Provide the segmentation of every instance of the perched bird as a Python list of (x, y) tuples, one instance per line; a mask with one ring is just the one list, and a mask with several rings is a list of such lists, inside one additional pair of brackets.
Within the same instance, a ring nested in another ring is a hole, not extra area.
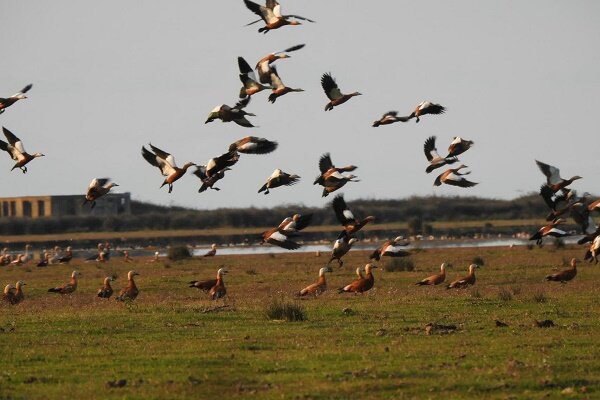
[(60, 257), (57, 260), (59, 264), (67, 264), (72, 260), (73, 256), (72, 250), (71, 246), (68, 246), (66, 249), (64, 254)]
[(416, 108), (408, 117), (403, 117), (401, 122), (405, 122), (415, 117), (417, 124), (420, 120), (420, 116), (428, 114), (436, 115), (444, 113), (446, 109), (442, 105), (433, 103), (429, 101), (422, 101)]
[(434, 182), (434, 186), (440, 186), (442, 183), (454, 186), (463, 187), (472, 187), (478, 184), (478, 183), (467, 180), (462, 176), (470, 174), (470, 171), (465, 173), (458, 172), (462, 169), (468, 167), (462, 164), (455, 168), (451, 168), (445, 171), (437, 177)]
[(355, 96), (363, 95), (359, 92), (355, 92), (348, 94), (342, 94), (337, 84), (333, 78), (330, 73), (324, 73), (321, 78), (321, 84), (324, 91), (326, 95), (331, 101), (325, 105), (325, 111), (332, 110), (334, 107), (344, 103)]
[(568, 236), (568, 233), (556, 227), (561, 223), (565, 221), (559, 218), (551, 223), (542, 227), (534, 234), (528, 240), (536, 240), (537, 245), (541, 246), (544, 236), (563, 237)]
[(153, 153), (142, 146), (142, 154), (146, 161), (160, 170), (162, 175), (166, 177), (161, 186), (168, 185), (168, 192), (172, 193), (173, 183), (183, 176), (186, 172), (188, 168), (195, 165), (193, 162), (188, 162), (181, 168), (177, 167), (174, 157), (170, 154), (150, 144), (149, 145)]
[(332, 272), (332, 269), (328, 266), (319, 269), (319, 276), (317, 282), (310, 285), (299, 291), (298, 295), (301, 296), (312, 295), (317, 296), (323, 293), (327, 289), (327, 285), (325, 277), (325, 272)]
[(113, 182), (109, 182), (111, 178), (94, 178), (89, 184), (83, 205), (89, 202), (91, 203), (91, 210), (95, 207), (97, 199), (106, 194), (114, 187), (119, 185)]
[(10, 284), (9, 284), (7, 285), (6, 285), (3, 291), (2, 301), (9, 304), (14, 304), (15, 298), (14, 289), (15, 289), (14, 285)]
[(315, 180), (313, 183), (314, 185), (318, 184), (324, 187), (322, 197), (324, 197), (342, 187), (348, 182), (357, 182), (360, 180), (353, 180), (358, 177), (354, 175), (346, 175), (342, 173), (354, 171), (357, 167), (353, 165), (349, 165), (344, 167), (338, 168), (333, 165), (331, 158), (330, 153), (325, 153), (320, 157), (319, 164), (319, 169), (321, 173)]
[(366, 264), (365, 268), (365, 276), (362, 278), (358, 278), (348, 285), (342, 288), (338, 289), (339, 293), (347, 292), (362, 293), (371, 289), (374, 285), (374, 277), (371, 270), (378, 267), (372, 264)]
[(446, 263), (442, 263), (440, 267), (440, 273), (430, 276), (416, 283), (416, 285), (421, 285), (419, 286), (428, 285), (436, 285), (440, 284), (444, 282), (446, 277), (446, 268), (447, 264)]
[(255, 68), (258, 72), (259, 78), (260, 83), (267, 84), (272, 83), (271, 78), (271, 74), (273, 71), (271, 64), (280, 59), (290, 58), (291, 56), (287, 53), (295, 51), (301, 49), (306, 45), (302, 44), (298, 44), (300, 45), (293, 46), (284, 50), (271, 53), (259, 60)]
[(229, 272), (224, 268), (220, 268), (217, 272), (217, 278), (215, 284), (210, 288), (209, 293), (211, 300), (216, 300), (222, 298), (226, 295), (226, 288), (224, 284), (223, 277), (224, 273), (225, 274)]
[(305, 89), (297, 88), (292, 88), (285, 85), (282, 81), (279, 75), (275, 66), (271, 66), (270, 82), (273, 87), (272, 92), (268, 97), (268, 102), (275, 103), (278, 98), (288, 93), (295, 92), (303, 92)]
[(121, 290), (119, 296), (116, 297), (115, 300), (120, 301), (133, 301), (139, 295), (139, 291), (134, 281), (134, 276), (138, 275), (140, 274), (132, 270), (128, 272), (128, 283), (126, 287)]
[(211, 250), (210, 250), (203, 255), (203, 257), (213, 257), (216, 255), (217, 249), (217, 244), (215, 243), (214, 242), (211, 246)]
[(24, 173), (28, 171), (26, 164), (36, 158), (45, 156), (43, 154), (38, 152), (30, 154), (25, 151), (22, 141), (5, 127), (3, 127), (3, 132), (8, 142), (0, 141), (0, 149), (6, 151), (16, 163), (14, 165), (11, 170), (18, 168)]
[(560, 177), (560, 170), (553, 166), (544, 163), (537, 160), (534, 160), (541, 171), (547, 178), (547, 185), (551, 188), (554, 193), (570, 185), (573, 181), (583, 178), (580, 176), (576, 175), (566, 180)]
[(13, 303), (11, 304), (17, 304), (23, 301), (24, 299), (24, 294), (22, 288), (22, 286), (26, 285), (26, 283), (20, 280), (16, 282), (15, 286), (16, 290), (14, 296)]
[(275, 170), (264, 185), (258, 190), (258, 193), (264, 192), (265, 195), (270, 193), (269, 189), (271, 189), (285, 185), (286, 186), (290, 186), (295, 184), (300, 180), (300, 176), (293, 174), (289, 174), (284, 172), (280, 169), (275, 169)]
[(584, 260), (589, 260), (590, 264), (593, 260), (597, 265), (598, 263), (598, 255), (600, 255), (600, 236), (596, 236), (593, 240), (592, 243), (587, 251), (585, 255)]
[(30, 252), (31, 246), (32, 245), (26, 244), (24, 253), (19, 254), (13, 258), (10, 262), (11, 265), (16, 265), (20, 266), (27, 263), (29, 261), (33, 258), (33, 254)]
[(207, 170), (205, 165), (199, 165), (193, 173), (196, 176), (201, 180), (202, 184), (198, 191), (200, 193), (204, 192), (209, 188), (216, 191), (220, 191), (220, 188), (214, 187), (216, 182), (224, 178), (226, 172), (232, 168), (226, 167), (208, 177)]
[(431, 136), (424, 142), (424, 152), (426, 157), (430, 164), (426, 169), (426, 172), (429, 173), (436, 169), (446, 165), (452, 164), (458, 161), (457, 157), (449, 156), (442, 158), (437, 151), (435, 142), (436, 140), (436, 136)]
[(397, 122), (406, 122), (411, 118), (407, 117), (398, 117), (398, 112), (396, 111), (390, 111), (386, 113), (378, 120), (374, 121), (372, 125), (373, 127), (377, 127), (381, 125), (386, 125), (391, 124)]
[(244, 98), (251, 96), (263, 90), (275, 88), (271, 85), (264, 85), (258, 82), (253, 70), (247, 62), (243, 57), (238, 57), (238, 64), (240, 72), (239, 77), (243, 85), (240, 90), (239, 97)]
[(357, 267), (356, 271), (355, 272), (357, 276), (357, 278), (361, 279), (365, 277), (362, 274), (363, 268), (365, 267)]
[(316, 22), (312, 20), (298, 15), (282, 15), (281, 13), (280, 4), (275, 0), (266, 0), (265, 6), (260, 5), (249, 0), (244, 0), (245, 5), (249, 10), (258, 15), (261, 19), (251, 22), (245, 26), (251, 25), (262, 20), (265, 22), (265, 26), (258, 29), (258, 32), (266, 34), (271, 30), (279, 28), (286, 25), (301, 25), (301, 23), (295, 20), (290, 20), (290, 18), (304, 20), (310, 22)]
[(99, 289), (97, 293), (97, 297), (104, 298), (109, 298), (111, 297), (113, 293), (113, 289), (111, 285), (111, 282), (115, 280), (111, 277), (106, 277), (103, 282), (103, 286)]
[(476, 264), (471, 264), (469, 267), (469, 271), (467, 275), (464, 277), (454, 281), (447, 285), (447, 289), (456, 288), (465, 288), (469, 286), (470, 285), (474, 285), (476, 281), (475, 272), (474, 274), (475, 268), (479, 268), (480, 267)]
[(262, 239), (260, 244), (267, 243), (275, 245), (283, 248), (289, 250), (296, 250), (302, 246), (289, 238), (295, 236), (295, 233), (282, 231), (279, 227), (276, 227), (262, 233)]
[(457, 135), (451, 143), (448, 149), (448, 154), (446, 158), (452, 157), (456, 157), (461, 154), (467, 151), (475, 143), (472, 141), (463, 139)]
[(571, 268), (561, 271), (561, 272), (546, 276), (545, 279), (548, 281), (555, 281), (559, 282), (564, 283), (571, 280), (576, 276), (577, 272), (576, 264), (578, 260), (573, 257), (570, 262)]
[(399, 236), (394, 239), (385, 241), (382, 245), (371, 254), (369, 258), (379, 261), (382, 256), (395, 257), (400, 257), (409, 256), (411, 253), (403, 249), (410, 244), (404, 240), (404, 236)]
[(340, 267), (344, 266), (341, 258), (348, 253), (352, 246), (357, 240), (356, 238), (352, 238), (345, 232), (347, 231), (342, 231), (342, 232), (334, 243), (330, 260), (328, 262), (328, 266), (333, 260), (337, 260)]
[(0, 98), (0, 114), (2, 114), (5, 110), (7, 108), (19, 100), (28, 98), (24, 95), (32, 88), (32, 84), (30, 84), (25, 87), (19, 92), (7, 98)]
[(56, 287), (48, 289), (48, 292), (52, 292), (57, 293), (64, 295), (66, 294), (70, 294), (76, 291), (77, 287), (77, 277), (81, 275), (78, 271), (73, 271), (71, 275), (70, 282), (61, 286)]
[(222, 282), (222, 275), (228, 271), (222, 266), (217, 270), (217, 279), (212, 279), (201, 281), (189, 281), (189, 288), (196, 288), (202, 290), (206, 292), (210, 292), (212, 288), (216, 286), (220, 276)]
[(353, 214), (348, 207), (344, 199), (343, 194), (340, 194), (335, 197), (332, 204), (335, 214), (337, 218), (344, 227), (345, 232), (349, 235), (351, 235), (357, 232), (367, 224), (375, 219), (373, 216), (368, 216), (361, 220), (356, 219)]
[(279, 226), (278, 229), (284, 232), (289, 233), (295, 233), (300, 231), (306, 228), (310, 224), (312, 220), (313, 214), (309, 214), (303, 215), (299, 214), (295, 214), (291, 217), (286, 217)]
[(215, 107), (209, 114), (205, 124), (213, 121), (216, 119), (220, 119), (223, 123), (228, 122), (233, 122), (243, 127), (255, 127), (246, 117), (249, 116), (257, 116), (254, 114), (242, 110), (247, 106), (251, 99), (251, 97), (246, 97), (245, 99), (241, 100), (233, 107), (223, 104)]
[(247, 154), (267, 154), (273, 152), (277, 148), (278, 144), (276, 141), (270, 141), (266, 139), (253, 136), (247, 136), (233, 143), (229, 147), (230, 152), (236, 151), (240, 153)]
[(41, 256), (41, 257), (40, 261), (35, 265), (38, 267), (47, 267), (49, 264), (50, 254), (48, 251), (44, 250)]

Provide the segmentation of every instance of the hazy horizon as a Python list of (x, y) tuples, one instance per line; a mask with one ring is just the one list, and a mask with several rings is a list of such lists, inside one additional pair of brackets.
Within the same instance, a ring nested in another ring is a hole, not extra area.
[[(376, 7), (342, 1), (282, 1), (282, 12), (301, 15), (317, 21), (259, 34), (260, 24), (244, 27), (256, 18), (240, 1), (202, 3), (185, 0), (169, 6), (156, 2), (98, 2), (60, 0), (52, 2), (30, 1), (5, 3), (3, 10), (5, 37), (0, 97), (8, 97), (29, 83), (34, 85), (26, 100), (19, 101), (0, 115), (0, 122), (23, 140), (26, 150), (47, 155), (30, 163), (28, 174), (10, 170), (14, 162), (3, 152), (0, 157), (1, 196), (83, 194), (93, 177), (110, 177), (120, 185), (115, 192), (131, 192), (134, 200), (204, 209), (227, 207), (270, 207), (288, 203), (321, 207), (333, 197), (321, 198), (321, 186), (312, 186), (320, 155), (329, 151), (335, 165), (357, 164), (360, 183), (348, 183), (342, 190), (347, 199), (396, 199), (414, 196), (474, 196), (509, 200), (538, 190), (545, 179), (533, 161), (537, 159), (559, 167), (563, 177), (584, 176), (571, 187), (594, 193), (599, 163), (592, 141), (598, 128), (593, 109), (599, 86), (600, 3), (589, 1), (562, 2), (546, 1), (487, 3), (468, 1), (423, 3), (382, 1)], [(159, 186), (164, 178), (140, 156), (141, 146), (150, 142), (174, 155), (179, 166), (189, 161), (201, 164), (227, 150), (229, 144), (249, 134), (279, 141), (279, 149), (268, 155), (242, 155), (239, 161), (216, 186), (222, 190), (197, 193), (201, 182), (190, 173), (175, 183), (172, 195)], [(259, 128), (241, 128), (233, 123), (203, 122), (216, 105), (236, 103), (240, 86), (236, 58), (241, 55), (253, 66), (263, 55), (304, 42), (307, 47), (276, 63), (284, 83), (307, 91), (289, 94), (270, 104), (265, 93), (255, 95), (247, 109), (258, 116), (250, 118)], [(425, 175), (424, 140), (436, 134), (438, 151), (443, 155), (454, 135), (475, 141), (474, 147), (460, 157), (472, 172), (468, 179), (481, 183), (472, 189), (431, 186), (440, 169)], [(448, 112), (439, 116), (424, 116), (418, 125), (414, 121), (372, 128), (372, 122), (391, 109), (408, 115), (422, 99), (446, 105)], [(320, 75), (330, 71), (343, 91), (364, 93), (329, 112), (322, 111), (328, 100), (320, 87)], [(303, 177), (298, 185), (274, 189), (268, 196), (256, 192), (276, 167)]]

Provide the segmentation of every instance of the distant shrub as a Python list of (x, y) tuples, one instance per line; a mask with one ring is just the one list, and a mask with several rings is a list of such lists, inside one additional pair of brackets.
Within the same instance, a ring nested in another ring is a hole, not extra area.
[(477, 256), (472, 259), (472, 263), (477, 265), (480, 266), (480, 267), (485, 265), (485, 261), (484, 260), (481, 256)]
[(534, 301), (538, 303), (544, 303), (547, 301), (547, 297), (544, 291), (542, 290), (538, 290), (540, 291), (535, 292), (533, 296)]
[(168, 259), (173, 261), (177, 261), (189, 258), (192, 256), (187, 246), (173, 246), (168, 249), (168, 253), (167, 255)]
[(291, 322), (298, 321), (303, 321), (307, 319), (304, 309), (302, 306), (296, 303), (280, 301), (281, 300), (272, 300), (266, 307), (265, 312), (268, 319), (273, 320), (286, 320)]
[(503, 301), (511, 301), (513, 298), (513, 296), (511, 292), (505, 288), (501, 288), (498, 294), (499, 298)]
[(415, 267), (414, 262), (409, 258), (401, 257), (403, 258), (392, 258), (385, 266), (385, 271), (389, 272), (408, 271), (414, 271)]

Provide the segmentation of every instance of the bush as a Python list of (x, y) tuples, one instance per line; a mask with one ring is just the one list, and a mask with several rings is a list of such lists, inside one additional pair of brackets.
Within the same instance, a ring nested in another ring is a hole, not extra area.
[(403, 258), (393, 258), (386, 264), (384, 269), (388, 272), (409, 271), (414, 271), (415, 267), (414, 263), (411, 258), (407, 258), (401, 257)]
[(478, 265), (480, 267), (485, 265), (484, 259), (480, 256), (477, 256), (472, 259), (472, 263)]
[(534, 293), (533, 298), (537, 303), (544, 303), (547, 301), (547, 297), (544, 291), (542, 290), (541, 290)]
[(169, 260), (176, 261), (191, 258), (192, 256), (187, 246), (173, 246), (168, 249), (168, 253), (167, 256)]
[(291, 322), (298, 321), (303, 321), (307, 319), (304, 309), (302, 306), (296, 303), (286, 302), (278, 300), (273, 300), (267, 306), (265, 311), (268, 319), (273, 320), (286, 320)]
[(501, 288), (498, 295), (501, 301), (511, 301), (513, 298), (513, 296), (511, 292), (505, 288)]

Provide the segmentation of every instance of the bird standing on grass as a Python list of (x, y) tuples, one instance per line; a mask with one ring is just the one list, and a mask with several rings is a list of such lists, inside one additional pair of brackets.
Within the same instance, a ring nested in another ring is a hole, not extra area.
[(365, 268), (365, 275), (363, 278), (359, 278), (355, 280), (351, 283), (337, 290), (339, 293), (348, 292), (359, 293), (363, 293), (371, 289), (374, 285), (374, 277), (371, 270), (378, 267), (372, 264), (366, 264)]
[(577, 274), (577, 270), (576, 266), (578, 259), (572, 258), (570, 262), (571, 268), (561, 271), (561, 272), (546, 276), (545, 279), (548, 281), (555, 281), (563, 283), (563, 284), (573, 279)]
[(48, 289), (48, 292), (52, 292), (62, 294), (60, 295), (70, 294), (74, 293), (76, 291), (78, 283), (77, 281), (77, 277), (81, 275), (79, 271), (78, 273), (76, 270), (72, 272), (71, 277), (69, 283), (56, 287)]
[(298, 296), (314, 295), (315, 297), (323, 293), (327, 289), (327, 285), (325, 277), (325, 272), (332, 272), (332, 269), (327, 266), (319, 269), (319, 274), (318, 281), (306, 287), (299, 292), (298, 291)]
[(115, 299), (118, 301), (131, 301), (135, 300), (139, 293), (139, 291), (136, 285), (133, 277), (140, 274), (132, 270), (128, 272), (128, 283), (126, 287), (122, 289), (119, 295)]
[(447, 285), (447, 289), (456, 288), (466, 288), (470, 285), (474, 285), (476, 281), (475, 273), (475, 269), (480, 267), (476, 264), (471, 264), (469, 267), (468, 274), (464, 277), (456, 280)]
[(447, 264), (446, 263), (442, 263), (440, 267), (440, 273), (430, 276), (416, 283), (416, 285), (422, 286), (427, 285), (438, 285), (444, 282), (446, 277), (446, 268)]
[(106, 277), (103, 282), (103, 286), (99, 289), (97, 293), (97, 297), (102, 298), (109, 298), (111, 297), (113, 293), (113, 289), (111, 285), (111, 282), (115, 280), (111, 277)]

